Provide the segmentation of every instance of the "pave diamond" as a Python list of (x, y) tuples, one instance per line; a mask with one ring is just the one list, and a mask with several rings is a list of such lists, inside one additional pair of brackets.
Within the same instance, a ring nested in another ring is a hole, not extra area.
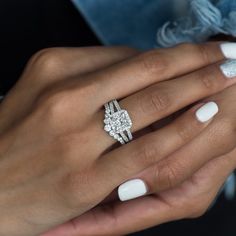
[(109, 125), (105, 125), (104, 130), (108, 132), (111, 130), (111, 126)]
[(132, 127), (132, 123), (128, 113), (126, 110), (121, 110), (112, 114), (109, 118), (104, 120), (104, 123), (109, 126), (110, 126), (112, 131), (117, 134), (121, 132), (125, 131), (131, 128)]

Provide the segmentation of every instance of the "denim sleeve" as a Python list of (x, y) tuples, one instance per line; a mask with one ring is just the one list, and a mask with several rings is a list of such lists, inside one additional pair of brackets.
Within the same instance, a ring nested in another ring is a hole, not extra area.
[(90, 0), (72, 0), (72, 1), (82, 14), (90, 26), (96, 34), (105, 45), (125, 45), (142, 49), (148, 49), (156, 46), (156, 35), (157, 29), (161, 27), (166, 21), (174, 20), (179, 13), (180, 6), (184, 5), (186, 0), (178, 0), (178, 5), (172, 3), (176, 0), (131, 0)]
[(91, 27), (100, 39), (106, 45), (125, 45), (142, 49), (149, 49), (155, 47), (168, 47), (183, 42), (201, 42), (205, 41), (212, 36), (221, 33), (236, 36), (236, 0), (147, 0), (137, 0), (133, 1), (127, 0), (85, 0), (71, 0), (84, 16)]

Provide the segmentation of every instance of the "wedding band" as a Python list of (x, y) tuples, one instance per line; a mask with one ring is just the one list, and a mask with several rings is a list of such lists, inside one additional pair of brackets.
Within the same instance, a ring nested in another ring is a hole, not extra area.
[(127, 111), (123, 109), (121, 109), (119, 104), (117, 100), (112, 100), (104, 105), (105, 109), (105, 114), (104, 125), (105, 123), (104, 129), (108, 134), (116, 140), (123, 144), (127, 143), (133, 139), (132, 134), (130, 130), (132, 126), (132, 122), (130, 117)]

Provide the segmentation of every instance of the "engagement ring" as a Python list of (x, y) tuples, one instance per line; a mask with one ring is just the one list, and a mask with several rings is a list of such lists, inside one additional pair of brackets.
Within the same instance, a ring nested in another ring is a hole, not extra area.
[(116, 100), (112, 100), (104, 105), (105, 107), (105, 114), (104, 125), (105, 123), (104, 129), (108, 134), (116, 140), (123, 144), (127, 143), (133, 139), (132, 134), (130, 130), (132, 126), (132, 122), (130, 117), (127, 111), (123, 109), (121, 109), (119, 104)]

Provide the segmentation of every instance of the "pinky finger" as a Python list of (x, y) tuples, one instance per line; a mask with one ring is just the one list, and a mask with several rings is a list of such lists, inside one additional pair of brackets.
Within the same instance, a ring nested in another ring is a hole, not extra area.
[[(218, 105), (214, 102), (209, 102), (203, 105), (201, 103), (194, 107), (178, 118), (169, 125), (157, 131), (148, 134), (128, 144), (114, 150), (105, 155), (98, 160), (96, 167), (102, 182), (108, 187), (106, 188), (111, 191), (123, 182), (144, 170), (145, 169), (150, 166), (157, 163), (190, 141), (195, 137), (211, 123), (212, 119), (218, 111)], [(144, 195), (147, 191), (146, 186), (140, 181), (132, 180), (123, 184), (119, 189), (119, 196), (122, 201), (132, 199)]]
[[(120, 202), (110, 203), (106, 205), (97, 207), (81, 216), (70, 221), (40, 236), (77, 236), (81, 235), (86, 236), (98, 236), (123, 235), (138, 231), (164, 223), (184, 218), (193, 218), (203, 214), (216, 196), (220, 188), (229, 174), (233, 171), (236, 165), (236, 149), (231, 153), (211, 161), (193, 175), (194, 181), (190, 180), (184, 182), (181, 188), (175, 188), (156, 195), (151, 195), (125, 202)], [(206, 193), (204, 197), (202, 193)], [(199, 205), (200, 201), (203, 205)]]

